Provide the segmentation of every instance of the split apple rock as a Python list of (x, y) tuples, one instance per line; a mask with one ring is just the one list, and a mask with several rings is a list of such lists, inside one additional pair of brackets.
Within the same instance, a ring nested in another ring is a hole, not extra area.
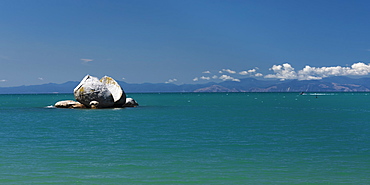
[[(86, 75), (74, 90), (74, 96), (77, 101), (87, 108), (107, 108), (122, 107), (126, 107), (126, 101), (128, 107), (138, 106), (138, 103), (134, 100), (132, 98), (126, 99), (126, 95), (124, 91), (118, 83), (111, 77), (105, 76), (99, 80), (98, 78), (88, 75)], [(75, 108), (69, 104), (65, 104), (57, 102), (54, 107)]]

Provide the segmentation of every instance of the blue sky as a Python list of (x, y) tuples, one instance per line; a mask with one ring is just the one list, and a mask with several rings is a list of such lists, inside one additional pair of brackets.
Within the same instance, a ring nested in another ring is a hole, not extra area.
[(262, 79), (296, 79), (303, 80), (324, 78), (330, 76), (367, 76), (370, 72), (370, 1), (326, 0), (215, 0), (162, 0), (158, 1), (146, 0), (129, 1), (123, 0), (98, 1), (94, 0), (1, 0), (0, 5), (0, 87), (52, 83), (62, 83), (68, 81), (79, 81), (87, 74), (99, 77), (106, 75), (131, 83), (204, 83), (209, 81), (238, 80), (243, 78), (252, 77)]

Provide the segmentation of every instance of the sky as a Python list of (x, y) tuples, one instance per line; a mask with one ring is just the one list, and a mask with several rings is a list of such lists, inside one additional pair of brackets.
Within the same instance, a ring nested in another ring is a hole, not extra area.
[(87, 74), (99, 77), (110, 76), (119, 81), (130, 83), (167, 83), (184, 84), (228, 81), (237, 81), (250, 77), (267, 80), (276, 79), (280, 80), (295, 79), (301, 80), (320, 79), (333, 76), (367, 77), (370, 72), (370, 1), (365, 0), (191, 0), (78, 0), (0, 0), (0, 87), (79, 81)]

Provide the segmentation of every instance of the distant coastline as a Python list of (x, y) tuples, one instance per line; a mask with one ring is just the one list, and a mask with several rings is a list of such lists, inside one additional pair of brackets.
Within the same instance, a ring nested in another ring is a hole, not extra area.
[[(179, 85), (168, 83), (152, 83), (132, 84), (120, 81), (117, 81), (127, 93), (154, 93), (199, 92), (370, 92), (370, 78), (362, 78), (356, 79), (340, 76), (342, 77), (335, 77), (325, 78), (321, 80), (304, 80), (300, 81), (296, 80), (275, 81), (265, 80), (259, 80), (252, 78), (247, 78), (243, 79), (239, 82), (230, 81), (226, 81), (218, 83), (213, 82), (202, 84), (187, 84)], [(73, 93), (73, 89), (80, 83), (76, 81), (70, 81), (65, 83), (59, 84), (51, 83), (39, 85), (22, 86), (12, 87), (0, 87), (0, 94), (41, 94), (64, 93)]]

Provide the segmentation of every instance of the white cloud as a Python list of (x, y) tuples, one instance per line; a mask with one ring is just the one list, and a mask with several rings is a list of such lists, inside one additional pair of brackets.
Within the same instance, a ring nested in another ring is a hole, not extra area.
[(172, 83), (177, 81), (177, 79), (169, 79), (169, 80), (164, 83)]
[(235, 81), (241, 82), (240, 81), (240, 80), (230, 76), (226, 75), (223, 75), (218, 78), (224, 81), (228, 80)]
[(261, 73), (256, 73), (255, 75), (256, 77), (260, 77), (264, 75)]
[(238, 73), (241, 75), (245, 75), (250, 74), (246, 71), (242, 71)]
[(205, 80), (210, 80), (210, 77), (201, 76), (200, 79)]
[(248, 73), (255, 73), (256, 71), (256, 69), (252, 69), (248, 70)]
[(45, 80), (41, 77), (37, 78), (42, 81), (43, 80)]
[[(211, 79), (211, 77), (206, 77), (206, 76), (196, 77), (193, 79), (193, 81), (199, 81), (199, 80), (210, 80)], [(218, 77), (215, 74), (216, 78)], [(212, 78), (213, 78), (213, 77)]]
[(229, 69), (222, 69), (223, 72), (226, 72), (231, 74), (235, 74), (236, 72), (237, 71), (233, 71)]
[(297, 72), (293, 70), (295, 69), (288, 63), (281, 65), (275, 65), (269, 70), (273, 70), (275, 74), (269, 74), (264, 77), (267, 78), (277, 78), (283, 80), (288, 79), (309, 80), (320, 79), (331, 76), (336, 76), (359, 75), (368, 75), (370, 72), (370, 64), (367, 64), (360, 62), (356, 63), (355, 63), (349, 67), (336, 66), (334, 67), (312, 67), (307, 65), (302, 69)]
[[(253, 69), (245, 70), (238, 72), (234, 71), (230, 69), (222, 69), (217, 72), (221, 75), (205, 76), (196, 77), (192, 80), (194, 81), (205, 80), (221, 80), (225, 81), (229, 80), (232, 81), (236, 81), (240, 82), (240, 79), (239, 79), (234, 76), (241, 75), (247, 75), (259, 77), (264, 75), (260, 74), (262, 73), (257, 73), (255, 72), (259, 69), (256, 67)], [(201, 73), (212, 74), (211, 72), (207, 70), (208, 71), (204, 71)]]
[(93, 59), (79, 59), (84, 62), (82, 63), (87, 63), (93, 61)]
[(227, 75), (223, 75), (218, 78), (225, 81), (226, 80), (230, 80), (234, 78), (232, 77)]
[(3, 79), (1, 80), (0, 81), (1, 82), (6, 82), (8, 80)]
[(370, 72), (370, 65), (361, 62), (353, 64), (349, 67), (335, 66), (337, 67), (323, 67), (319, 68), (307, 66), (305, 66), (302, 70), (298, 71), (299, 79), (305, 80), (308, 79), (320, 79), (331, 76), (338, 76), (357, 75), (359, 76), (364, 75), (368, 75)]
[(256, 72), (258, 68), (257, 67), (253, 69), (252, 69), (239, 72), (240, 75), (249, 75), (247, 74), (253, 75), (250, 73), (256, 73)]
[(286, 63), (282, 65), (273, 65), (273, 67), (269, 69), (273, 71), (274, 71), (275, 74), (269, 74), (264, 77), (266, 78), (277, 78), (282, 80), (289, 79), (297, 79), (297, 74), (294, 70), (294, 69), (290, 64)]

